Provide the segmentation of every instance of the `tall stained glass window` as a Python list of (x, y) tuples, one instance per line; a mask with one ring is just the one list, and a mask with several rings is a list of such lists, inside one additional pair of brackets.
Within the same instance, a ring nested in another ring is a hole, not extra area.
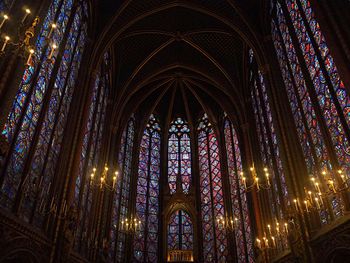
[(213, 128), (206, 114), (200, 119), (198, 127), (198, 148), (199, 166), (200, 184), (201, 206), (202, 229), (203, 233), (203, 258), (204, 262), (226, 262), (228, 252), (226, 234), (224, 230), (217, 223), (217, 218), (224, 217), (224, 202), (221, 175), (221, 166), (219, 156), (219, 145)]
[(119, 173), (119, 177), (116, 188), (113, 204), (112, 226), (111, 239), (111, 248), (110, 255), (113, 262), (121, 262), (123, 258), (125, 250), (125, 246), (126, 238), (125, 233), (120, 231), (122, 226), (121, 225), (121, 221), (128, 217), (128, 212), (130, 192), (131, 167), (132, 161), (132, 155), (134, 142), (135, 124), (134, 119), (135, 118), (131, 117), (122, 135), (119, 152), (118, 161)]
[[(341, 166), (348, 175), (350, 168), (350, 131), (349, 127), (350, 121), (350, 97), (340, 77), (335, 64), (310, 4), (308, 0), (287, 0), (273, 5), (272, 34), (288, 97), (294, 118), (309, 174), (322, 179), (322, 171), (336, 169)], [(335, 217), (342, 214), (341, 201), (335, 196), (330, 199)], [(327, 214), (323, 211), (322, 222), (326, 223), (328, 218)]]
[(242, 165), (240, 149), (237, 134), (230, 120), (225, 119), (224, 126), (225, 143), (226, 147), (229, 174), (230, 190), (233, 214), (239, 226), (235, 230), (235, 235), (236, 253), (238, 262), (254, 262), (254, 257), (252, 235), (246, 193), (239, 176), (243, 170)]
[(85, 129), (79, 164), (79, 170), (75, 185), (75, 191), (74, 202), (79, 212), (79, 221), (80, 223), (77, 228), (74, 245), (75, 249), (83, 254), (87, 254), (88, 250), (87, 242), (90, 237), (88, 232), (91, 215), (91, 213), (93, 190), (93, 186), (90, 181), (90, 176), (94, 168), (98, 168), (100, 157), (99, 159), (102, 143), (102, 139), (105, 123), (106, 108), (109, 88), (108, 84), (109, 72), (109, 60), (105, 60), (103, 65), (100, 68), (101, 72), (97, 76), (91, 92), (90, 101), (89, 113)]
[(158, 227), (159, 219), (159, 188), (160, 166), (161, 129), (158, 121), (153, 114), (151, 115), (141, 141), (139, 157), (139, 165), (137, 185), (136, 208), (136, 216), (141, 222), (140, 230), (135, 233), (133, 249), (133, 254), (134, 262), (157, 262), (158, 258), (158, 239), (159, 231)]
[(253, 107), (256, 123), (256, 129), (260, 146), (260, 154), (263, 162), (264, 168), (267, 168), (272, 178), (272, 184), (271, 191), (269, 191), (269, 198), (272, 205), (272, 212), (278, 220), (283, 218), (282, 205), (286, 205), (287, 200), (289, 200), (281, 158), (280, 151), (271, 108), (264, 77), (260, 70), (257, 69), (257, 65), (254, 56), (253, 51), (249, 49), (250, 65), (250, 74), (251, 96)]
[(191, 179), (191, 154), (190, 135), (190, 131), (188, 125), (182, 118), (178, 118), (171, 123), (169, 131), (168, 148), (168, 179), (170, 191), (171, 195), (176, 192), (176, 182), (178, 175), (181, 179), (182, 190), (184, 193), (188, 193), (190, 187)]
[(193, 251), (193, 228), (192, 221), (190, 216), (187, 212), (182, 210), (178, 210), (171, 215), (168, 225), (168, 250), (189, 250)]
[[(35, 221), (40, 224), (43, 216), (43, 211), (46, 206), (47, 198), (60, 152), (65, 127), (77, 76), (87, 35), (87, 2), (82, 2), (75, 9), (71, 0), (54, 0), (51, 4), (36, 42), (35, 54), (26, 69), (11, 111), (2, 133), (7, 139), (10, 145), (10, 150), (4, 161), (4, 165), (0, 178), (0, 204), (10, 210), (16, 202), (16, 210), (21, 210), (19, 214), (28, 222)], [(58, 26), (52, 33), (48, 44), (46, 41), (52, 22)], [(53, 44), (57, 46), (56, 50), (50, 55)]]

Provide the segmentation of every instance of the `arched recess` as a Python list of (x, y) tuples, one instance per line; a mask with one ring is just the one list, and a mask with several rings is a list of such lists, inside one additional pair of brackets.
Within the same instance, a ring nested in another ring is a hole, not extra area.
[(197, 262), (198, 258), (198, 222), (197, 217), (198, 219), (198, 214), (193, 204), (193, 202), (189, 202), (189, 197), (182, 193), (180, 194), (175, 194), (169, 201), (167, 205), (164, 209), (163, 216), (163, 222), (166, 222), (166, 224), (163, 224), (163, 248), (162, 262), (167, 262), (168, 244), (167, 245), (168, 226), (168, 222), (170, 222), (171, 216), (179, 210), (184, 211), (188, 214), (192, 221), (193, 229), (193, 251), (194, 261)]

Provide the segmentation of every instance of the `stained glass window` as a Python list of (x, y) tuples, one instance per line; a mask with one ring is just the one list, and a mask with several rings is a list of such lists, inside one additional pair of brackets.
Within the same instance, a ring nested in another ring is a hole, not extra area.
[[(349, 166), (350, 151), (349, 138), (345, 131), (349, 132), (350, 100), (343, 83), (340, 78), (334, 62), (318, 23), (312, 10), (309, 1), (288, 0), (283, 3), (276, 3), (272, 23), (272, 34), (276, 51), (279, 61), (289, 100), (308, 171), (312, 175), (322, 179), (321, 171), (337, 167), (339, 163), (346, 171), (350, 170)], [(333, 211), (335, 216), (341, 216), (341, 202), (336, 196), (329, 201), (333, 204)], [(326, 224), (328, 217), (325, 211), (321, 211), (322, 222)], [(333, 147), (326, 147), (326, 140), (333, 142)], [(331, 156), (337, 156), (337, 163), (331, 162)], [(305, 76), (311, 80), (306, 85)], [(301, 69), (304, 63), (306, 70)], [(295, 33), (295, 40), (291, 37)], [(302, 57), (297, 55), (298, 50)], [(289, 18), (292, 23), (287, 23)], [(281, 6), (285, 4), (285, 10)]]
[(314, 90), (317, 96), (318, 104), (323, 113), (323, 117), (329, 130), (330, 136), (334, 146), (334, 150), (338, 158), (339, 164), (349, 172), (350, 170), (350, 150), (349, 138), (345, 131), (346, 129), (349, 135), (350, 115), (350, 97), (347, 93), (344, 84), (341, 80), (335, 64), (315, 16), (308, 0), (297, 1), (295, 0), (287, 0), (286, 3), (293, 26), (295, 32), (298, 39), (300, 49), (303, 54), (305, 63), (308, 69), (313, 85)]
[(158, 227), (159, 209), (159, 188), (160, 166), (160, 158), (161, 136), (159, 123), (155, 116), (151, 115), (141, 141), (139, 157), (136, 203), (136, 216), (141, 222), (140, 230), (135, 233), (133, 248), (133, 254), (134, 262), (157, 262), (158, 256), (158, 239), (159, 231)]
[(169, 131), (168, 148), (168, 179), (170, 191), (171, 195), (176, 192), (176, 182), (178, 175), (181, 179), (182, 190), (184, 193), (188, 193), (190, 187), (191, 179), (191, 154), (190, 135), (190, 131), (186, 122), (182, 118), (178, 118), (171, 123)]
[(171, 215), (168, 225), (168, 250), (193, 250), (193, 228), (192, 221), (190, 216), (187, 212), (182, 210), (178, 210)]
[[(1, 205), (10, 209), (14, 205), (15, 199), (19, 199), (18, 193), (22, 194), (26, 192), (20, 206), (22, 217), (27, 221), (35, 221), (40, 224), (42, 217), (42, 210), (46, 205), (48, 190), (54, 174), (63, 136), (72, 97), (83, 51), (87, 32), (87, 4), (83, 3), (71, 14), (72, 0), (55, 0), (50, 6), (37, 40), (35, 56), (26, 69), (11, 111), (2, 133), (10, 143), (10, 150), (4, 161), (4, 167), (1, 176)], [(49, 60), (52, 46), (47, 44), (46, 38), (50, 29), (50, 24), (55, 21), (57, 28), (51, 33), (51, 44), (55, 43), (58, 49)], [(17, 191), (20, 185), (21, 191)]]
[(79, 170), (75, 185), (75, 189), (74, 202), (79, 212), (79, 220), (80, 224), (78, 225), (75, 237), (75, 241), (74, 248), (84, 254), (88, 253), (88, 239), (90, 238), (88, 230), (91, 216), (92, 198), (94, 187), (91, 183), (90, 175), (93, 171), (93, 168), (98, 168), (100, 158), (101, 144), (105, 122), (105, 115), (107, 104), (108, 92), (109, 88), (107, 78), (109, 74), (108, 67), (109, 69), (108, 63), (100, 67), (101, 71), (97, 76), (94, 84), (92, 90), (90, 101), (89, 113), (85, 129), (79, 164)]
[[(281, 159), (279, 146), (271, 109), (269, 96), (268, 96), (264, 77), (260, 70), (256, 70), (256, 62), (254, 58), (250, 61), (251, 81), (251, 95), (256, 124), (256, 129), (260, 146), (260, 152), (264, 168), (267, 168), (272, 178), (272, 186), (273, 186), (269, 192), (269, 198), (272, 205), (272, 213), (279, 219), (283, 218), (282, 207), (282, 202), (288, 202), (288, 195), (282, 163)], [(250, 50), (250, 54), (254, 55), (252, 50)], [(278, 193), (282, 193), (282, 196)]]
[(219, 155), (219, 148), (217, 138), (206, 114), (201, 119), (198, 126), (198, 147), (199, 167), (200, 183), (202, 230), (203, 232), (203, 258), (204, 262), (226, 262), (228, 252), (226, 234), (220, 225), (218, 225), (216, 219), (224, 217), (224, 202), (221, 175), (221, 167)]
[(111, 237), (111, 248), (110, 255), (113, 262), (121, 262), (124, 255), (125, 249), (126, 235), (122, 231), (118, 231), (121, 229), (121, 221), (127, 218), (128, 214), (130, 191), (131, 168), (132, 160), (132, 156), (134, 137), (134, 120), (132, 116), (129, 121), (122, 135), (118, 159), (119, 174), (120, 174), (117, 184), (113, 204), (112, 226)]
[(239, 143), (236, 131), (230, 121), (226, 118), (224, 125), (225, 144), (226, 146), (229, 175), (231, 199), (232, 201), (232, 211), (238, 225), (235, 230), (235, 238), (237, 261), (240, 262), (254, 262), (254, 257), (251, 228), (246, 193), (240, 177), (241, 172), (243, 172)]

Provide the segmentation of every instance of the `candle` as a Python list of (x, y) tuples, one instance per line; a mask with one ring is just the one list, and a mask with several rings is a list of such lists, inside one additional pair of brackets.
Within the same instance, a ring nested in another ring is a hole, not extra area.
[(313, 203), (312, 194), (311, 190), (310, 192), (309, 190), (308, 193), (311, 204)]
[(115, 188), (116, 178), (118, 177), (114, 176), (113, 179), (113, 184), (112, 188), (114, 189)]
[(271, 226), (269, 225), (267, 225), (269, 232), (270, 236), (271, 234)]
[(9, 36), (5, 36), (5, 40), (2, 47), (1, 52), (4, 52), (5, 49), (7, 44), (10, 39), (10, 37)]
[(5, 21), (9, 19), (9, 16), (6, 14), (4, 14), (3, 17), (3, 19), (0, 25), (0, 30), (2, 28), (5, 22)]
[(102, 189), (105, 179), (104, 177), (101, 177), (100, 181), (101, 179), (101, 186), (100, 186)]
[(57, 28), (57, 26), (54, 22), (52, 25), (51, 23), (51, 28), (47, 37), (48, 38), (50, 38), (53, 31), (53, 30)]
[(293, 200), (295, 207), (296, 211), (298, 211), (298, 206), (297, 199), (295, 199)]
[(21, 22), (23, 24), (26, 19), (31, 12), (31, 10), (27, 8), (26, 10), (25, 8), (25, 14)]
[(50, 55), (49, 53), (48, 59), (51, 59), (55, 50), (57, 47), (55, 44), (53, 44), (51, 50)]
[(26, 65), (30, 66), (31, 59), (33, 54), (34, 54), (34, 49), (30, 49), (29, 51), (29, 55), (27, 60)]
[(285, 223), (284, 224), (285, 233), (288, 234), (288, 225), (289, 224)]
[(332, 193), (336, 193), (336, 191), (333, 180), (331, 179), (329, 179), (328, 182), (329, 182), (330, 190), (334, 192)]
[(255, 177), (256, 184), (257, 188), (257, 190), (260, 190), (259, 183), (259, 178), (257, 177)]
[(316, 204), (317, 209), (320, 209), (320, 205), (319, 200), (317, 197), (315, 198)]
[(247, 189), (246, 182), (246, 177), (244, 177), (243, 178), (242, 177), (243, 183), (245, 190)]
[(276, 246), (275, 239), (272, 235), (271, 239), (272, 241), (272, 246), (275, 247)]
[(258, 237), (256, 240), (256, 241), (258, 248), (261, 249), (261, 241)]
[(319, 183), (317, 182), (315, 183), (316, 189), (317, 190), (320, 195), (321, 193), (321, 189), (320, 191)]
[(256, 240), (256, 241), (258, 248), (261, 249), (261, 241), (258, 237)]
[(304, 201), (307, 213), (309, 213), (308, 204), (307, 200)]

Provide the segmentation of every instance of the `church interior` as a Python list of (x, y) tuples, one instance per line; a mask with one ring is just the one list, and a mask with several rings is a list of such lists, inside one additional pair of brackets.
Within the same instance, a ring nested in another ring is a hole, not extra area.
[(43, 0), (0, 0), (0, 263), (60, 263), (108, 263), (131, 262), (139, 263), (192, 262), (204, 263), (349, 262), (350, 248), (350, 2), (345, 0)]

